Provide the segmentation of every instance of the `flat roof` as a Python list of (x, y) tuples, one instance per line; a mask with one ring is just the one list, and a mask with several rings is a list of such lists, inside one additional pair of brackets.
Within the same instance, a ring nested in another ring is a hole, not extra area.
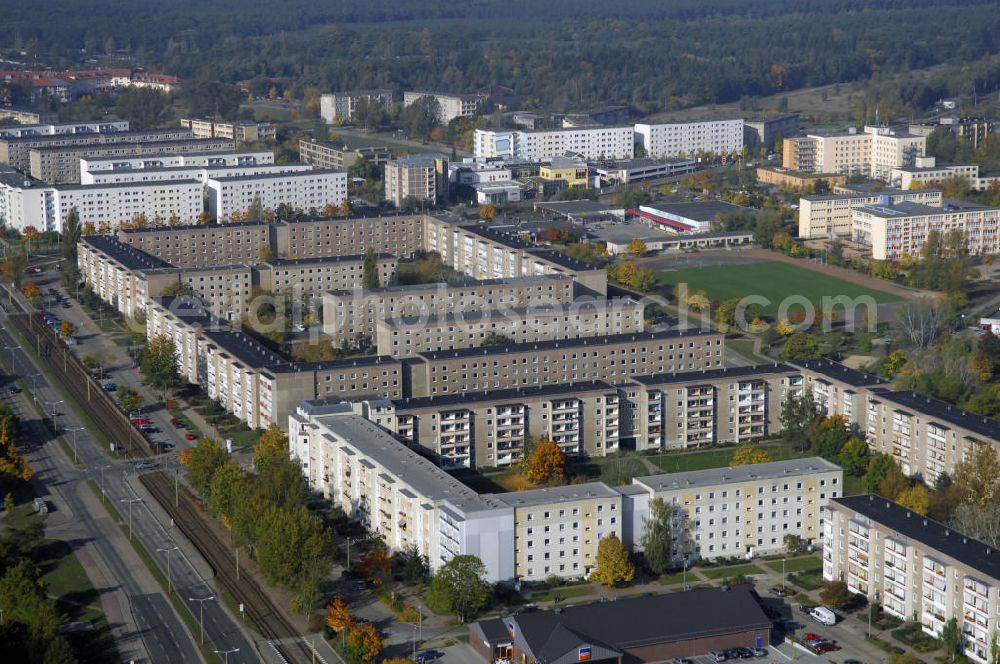
[(520, 508), (590, 499), (599, 498), (621, 499), (621, 493), (601, 482), (591, 482), (582, 484), (573, 484), (562, 486), (521, 491), (499, 494), (491, 494), (494, 498), (513, 508)]
[(535, 208), (567, 216), (580, 215), (609, 214), (613, 211), (624, 209), (621, 205), (602, 203), (598, 201), (582, 200), (576, 201), (560, 201), (540, 203), (536, 203)]
[(203, 328), (217, 325), (221, 323), (198, 298), (183, 295), (181, 296), (163, 296), (149, 298), (153, 303), (167, 311), (191, 327), (199, 327)]
[(872, 397), (893, 403), (904, 409), (910, 409), (916, 414), (921, 414), (925, 419), (929, 417), (963, 428), (990, 439), (1000, 442), (1000, 421), (980, 415), (969, 412), (957, 406), (924, 394), (908, 391), (895, 391), (885, 388), (877, 388), (870, 391)]
[(603, 345), (636, 343), (640, 341), (681, 339), (706, 335), (721, 335), (721, 333), (709, 330), (668, 330), (657, 332), (611, 335), (570, 339), (542, 341), (483, 348), (473, 348), (417, 353), (418, 357), (427, 360), (496, 355), (503, 353), (514, 353), (564, 349), (568, 350), (585, 347), (598, 347)]
[(639, 303), (628, 296), (611, 299), (596, 299), (578, 300), (568, 304), (550, 304), (528, 307), (514, 307), (502, 309), (487, 309), (459, 312), (453, 312), (441, 315), (422, 316), (422, 315), (402, 317), (382, 320), (385, 325), (391, 329), (417, 325), (447, 324), (451, 323), (460, 325), (465, 322), (517, 320), (535, 315), (540, 316), (557, 315), (570, 312), (585, 312), (589, 309), (596, 310), (606, 310), (620, 304)]
[(113, 236), (105, 235), (88, 235), (81, 237), (80, 241), (107, 255), (111, 259), (117, 262), (127, 269), (132, 270), (173, 268), (172, 265), (136, 247), (121, 242)]
[[(333, 256), (293, 259), (285, 258), (278, 258), (267, 261), (264, 261), (260, 264), (276, 267), (289, 267), (348, 262), (364, 262), (365, 256), (361, 254), (355, 255)], [(379, 260), (397, 260), (396, 255), (385, 253), (378, 253), (375, 257)]]
[(725, 367), (696, 371), (663, 373), (633, 377), (632, 380), (645, 385), (683, 383), (701, 380), (709, 381), (719, 378), (731, 378), (735, 379), (749, 375), (754, 376), (762, 374), (794, 373), (797, 369), (787, 364), (775, 363), (771, 364), (750, 365), (735, 367)]
[(231, 354), (245, 364), (253, 368), (260, 368), (280, 364), (291, 364), (291, 361), (279, 355), (265, 346), (255, 339), (240, 331), (226, 330), (203, 330), (204, 337), (219, 346), (222, 350)]
[(861, 190), (856, 193), (844, 194), (811, 195), (801, 197), (801, 199), (812, 201), (841, 200), (845, 200), (866, 197), (891, 196), (897, 196), (902, 194), (939, 193), (938, 190), (927, 188), (903, 190), (896, 188), (887, 188), (881, 191), (861, 193)]
[(964, 535), (943, 524), (916, 513), (883, 497), (869, 494), (834, 498), (830, 501), (856, 513), (897, 533), (899, 538), (911, 539), (995, 580), (1000, 578), (1000, 551), (981, 541)]
[(180, 154), (176, 153), (157, 153), (140, 155), (104, 156), (100, 156), (92, 158), (83, 157), (80, 161), (95, 162), (112, 162), (118, 160), (149, 160), (161, 158), (173, 158), (180, 157), (184, 158), (199, 157), (218, 157), (238, 155), (258, 155), (265, 154), (274, 156), (272, 150), (262, 149), (260, 150), (239, 150), (221, 151), (189, 152)]
[[(134, 130), (120, 130), (104, 132), (86, 132), (67, 134), (57, 134), (35, 135), (19, 137), (0, 137), (0, 141), (5, 141), (9, 143), (28, 142), (39, 142), (46, 143), (75, 138), (98, 137), (98, 141), (93, 142), (99, 145), (104, 137), (109, 135), (120, 136), (125, 135), (139, 139), (144, 137), (163, 136), (182, 136), (186, 135), (193, 136), (189, 129), (179, 128), (166, 128), (164, 129)], [(100, 124), (113, 124), (113, 122), (96, 122), (92, 123), (86, 122), (84, 123), (65, 123), (56, 126), (66, 126)]]
[[(487, 288), (492, 286), (528, 284), (537, 282), (554, 281), (572, 281), (572, 276), (561, 274), (554, 274), (550, 275), (537, 275), (479, 280), (468, 278), (459, 281), (447, 282), (437, 282), (421, 284), (393, 285), (371, 289), (364, 289), (360, 294), (367, 295), (397, 293), (422, 292), (468, 288)], [(358, 290), (342, 289), (326, 291), (333, 296), (352, 296), (358, 294)]]
[(163, 227), (154, 227), (127, 229), (118, 229), (117, 232), (132, 235), (174, 233), (172, 232), (183, 233), (211, 232), (215, 230), (227, 230), (231, 228), (252, 228), (269, 227), (270, 224), (263, 222), (238, 222), (236, 223), (215, 223), (204, 225), (186, 225)]
[(878, 376), (850, 368), (845, 365), (826, 358), (814, 360), (790, 361), (786, 362), (793, 367), (807, 369), (825, 376), (833, 380), (839, 381), (855, 387), (869, 386), (887, 384), (885, 380)]
[(588, 163), (592, 168), (608, 170), (613, 169), (639, 169), (665, 166), (684, 165), (684, 166), (697, 164), (697, 160), (685, 158), (668, 158), (656, 159), (645, 157), (621, 160), (589, 161)]
[(517, 388), (471, 391), (460, 393), (392, 400), (397, 412), (415, 410), (432, 409), (468, 403), (514, 401), (525, 399), (550, 397), (567, 394), (578, 394), (586, 392), (616, 392), (616, 388), (608, 382), (595, 380), (586, 382), (559, 383)]
[(841, 467), (819, 457), (806, 458), (721, 468), (673, 473), (665, 473), (634, 478), (634, 482), (644, 485), (654, 492), (691, 488), (714, 486), (755, 481), (766, 481), (798, 476), (840, 471)]
[(699, 222), (707, 222), (715, 220), (718, 215), (743, 211), (751, 211), (750, 208), (740, 206), (724, 201), (697, 201), (677, 203), (659, 202), (647, 206), (651, 209)]
[(227, 176), (208, 178), (212, 181), (223, 182), (251, 181), (256, 180), (269, 180), (281, 178), (300, 178), (319, 175), (336, 174), (345, 174), (347, 171), (332, 169), (313, 169), (304, 171), (290, 171), (278, 173), (271, 173), (240, 175)]
[(309, 139), (300, 140), (300, 144), (305, 143), (316, 145), (324, 148), (341, 151), (350, 150), (348, 151), (365, 149), (376, 150), (383, 150), (387, 152), (391, 152), (389, 147), (383, 145), (379, 145), (363, 139), (362, 137), (348, 136), (341, 135), (336, 141)]
[(135, 189), (149, 187), (160, 187), (176, 185), (193, 185), (201, 187), (201, 184), (195, 179), (189, 178), (187, 179), (176, 179), (144, 182), (140, 181), (134, 182), (106, 183), (83, 185), (85, 184), (59, 184), (51, 186), (60, 191), (97, 191), (103, 189)]
[[(216, 143), (223, 140), (233, 143), (231, 139), (209, 138), (191, 138), (189, 139), (167, 140), (157, 141), (153, 143), (140, 141), (130, 142), (103, 143), (46, 147), (32, 147), (31, 150), (46, 154), (84, 150), (117, 149), (133, 147), (147, 147), (151, 145), (162, 146), (173, 146)], [(150, 155), (117, 155), (117, 158), (126, 159), (134, 157), (144, 157), (149, 158)], [(192, 153), (186, 153), (182, 156), (188, 156)], [(0, 140), (10, 140), (1, 138)]]
[(896, 203), (888, 205), (878, 205), (870, 204), (859, 207), (858, 210), (876, 217), (885, 218), (919, 216), (938, 214), (942, 214), (945, 210), (939, 207), (934, 207), (910, 201), (901, 201)]

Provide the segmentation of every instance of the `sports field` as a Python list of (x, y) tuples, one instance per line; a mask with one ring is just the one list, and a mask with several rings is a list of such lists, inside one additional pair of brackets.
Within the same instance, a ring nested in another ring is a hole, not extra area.
[(776, 262), (751, 263), (710, 266), (658, 271), (656, 277), (659, 283), (669, 290), (681, 283), (687, 283), (688, 292), (705, 290), (711, 299), (721, 301), (753, 295), (762, 296), (770, 300), (770, 304), (758, 306), (762, 313), (772, 315), (776, 313), (781, 302), (792, 295), (805, 297), (817, 307), (821, 307), (824, 296), (832, 297), (845, 296), (852, 299), (868, 294), (879, 304), (899, 301), (897, 296), (792, 265)]

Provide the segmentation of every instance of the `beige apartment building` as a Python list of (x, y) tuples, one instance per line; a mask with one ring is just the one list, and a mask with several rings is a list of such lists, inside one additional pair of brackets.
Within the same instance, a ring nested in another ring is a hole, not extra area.
[(407, 386), (411, 396), (416, 397), (574, 382), (603, 381), (618, 385), (637, 375), (710, 369), (723, 366), (723, 335), (717, 332), (694, 330), (615, 335), (604, 337), (546, 341), (495, 348), (473, 348), (419, 354), (416, 358), (406, 362)]
[[(818, 542), (822, 539), (825, 507), (833, 500), (843, 495), (843, 473), (840, 467), (818, 457), (724, 468), (636, 477), (627, 489), (636, 503), (634, 514), (648, 514), (648, 501), (657, 498), (664, 500), (671, 514), (672, 555), (677, 565), (690, 565), (701, 559), (736, 556), (745, 557), (783, 553), (788, 550), (783, 539), (790, 534), (806, 542)], [(634, 532), (642, 532), (640, 523)], [(645, 501), (639, 505), (640, 495)]]
[(920, 622), (925, 633), (940, 638), (947, 622), (955, 618), (963, 636), (962, 650), (970, 660), (984, 664), (992, 661), (997, 634), (996, 620), (1000, 612), (1000, 551), (882, 497), (868, 494), (834, 499), (825, 508), (823, 547), (823, 579), (844, 581), (851, 592), (866, 596), (870, 602), (879, 602), (886, 613), (902, 620)]
[(774, 364), (738, 367), (729, 367), (636, 376), (620, 387), (623, 395), (622, 410), (623, 437), (634, 438), (636, 450), (656, 450), (681, 449), (709, 444), (736, 443), (758, 440), (781, 430), (781, 405), (789, 395), (800, 392), (803, 380), (800, 371), (790, 365)]
[[(28, 170), (33, 178), (52, 184), (79, 184), (81, 180), (81, 168), (80, 163), (82, 159), (128, 158), (147, 155), (180, 154), (214, 152), (232, 152), (235, 148), (233, 141), (226, 139), (212, 139), (182, 138), (178, 139), (151, 141), (145, 138), (140, 142), (127, 142), (119, 141), (96, 144), (62, 146), (58, 147), (37, 147), (30, 149), (28, 157)], [(127, 135), (125, 131), (118, 135)]]
[(904, 202), (887, 205), (867, 205), (856, 208), (853, 213), (852, 238), (855, 242), (870, 247), (872, 257), (876, 260), (897, 260), (906, 256), (919, 256), (922, 246), (931, 231), (936, 231), (943, 235), (951, 230), (961, 231), (966, 239), (969, 253), (974, 256), (1000, 253), (1000, 208), (949, 200), (944, 207), (934, 207), (913, 202)]
[(362, 334), (374, 339), (377, 320), (396, 320), (404, 318), (439, 316), (455, 311), (501, 310), (569, 303), (573, 301), (573, 279), (565, 274), (450, 283), (420, 284), (384, 287), (370, 290), (334, 290), (323, 295), (323, 332), (331, 337), (352, 339)]
[(384, 175), (385, 198), (397, 207), (403, 207), (409, 200), (433, 205), (439, 200), (439, 196), (447, 185), (447, 166), (442, 156), (419, 154), (400, 158), (386, 163)]
[[(255, 285), (264, 291), (272, 293), (290, 293), (317, 294), (332, 290), (339, 290), (357, 288), (362, 284), (364, 260), (363, 254), (352, 256), (333, 256), (321, 258), (291, 259), (275, 259), (254, 265)], [(392, 254), (376, 254), (376, 267), (380, 283), (392, 284), (396, 281), (398, 260)]]
[(177, 267), (206, 267), (220, 263), (235, 263), (254, 264), (260, 262), (263, 248), (270, 254), (272, 227), (267, 224), (249, 222), (236, 224), (217, 224), (180, 227), (163, 227), (123, 230), (117, 231), (116, 237), (121, 243), (134, 247)]
[(482, 347), (491, 335), (500, 335), (510, 340), (506, 346), (542, 341), (627, 334), (642, 332), (644, 325), (644, 304), (630, 298), (603, 299), (580, 298), (567, 305), (553, 305), (503, 310), (477, 310), (422, 317), (376, 320), (375, 344), (380, 353), (403, 357), (412, 357), (421, 353), (458, 349)]
[(341, 139), (336, 142), (326, 141), (318, 141), (314, 139), (302, 139), (299, 144), (299, 152), (300, 160), (317, 168), (324, 169), (346, 170), (358, 161), (364, 159), (375, 165), (385, 165), (391, 160), (392, 154), (388, 147), (368, 146), (359, 144), (352, 146)]
[(826, 135), (810, 135), (806, 137), (786, 140), (783, 146), (783, 168), (796, 171), (850, 175), (861, 175), (888, 181), (893, 168), (913, 166), (916, 158), (924, 155), (927, 137), (915, 135), (881, 126), (866, 126), (863, 132), (851, 131)]
[(422, 215), (401, 214), (375, 217), (316, 219), (282, 222), (275, 225), (275, 255), (285, 258), (309, 258), (340, 255), (362, 255), (368, 248), (406, 258), (424, 249), (424, 219)]
[(862, 192), (838, 194), (806, 196), (799, 199), (799, 209), (798, 234), (799, 238), (848, 237), (852, 235), (854, 210), (864, 206), (889, 203), (894, 204), (906, 201), (936, 207), (942, 207), (941, 191), (931, 189), (907, 190), (889, 189), (879, 192)]
[(233, 140), (239, 146), (245, 145), (256, 142), (267, 142), (276, 140), (276, 126), (269, 122), (223, 122), (207, 119), (193, 119), (185, 118), (180, 120), (180, 126), (190, 130), (195, 137), (204, 138), (224, 138)]
[[(117, 143), (137, 143), (141, 142), (154, 143), (180, 140), (193, 137), (188, 130), (178, 128), (172, 129), (155, 129), (143, 131), (122, 131), (116, 126), (112, 124), (109, 131), (101, 131), (0, 138), (0, 163), (8, 165), (23, 172), (30, 170), (30, 150), (37, 149), (63, 147), (94, 147)], [(51, 185), (56, 182), (48, 181)]]
[(619, 395), (615, 387), (601, 380), (582, 383), (558, 384), (399, 400), (385, 403), (377, 417), (367, 415), (394, 433), (407, 444), (424, 448), (435, 455), (442, 466), (477, 468), (510, 466), (522, 458), (527, 440), (546, 438), (558, 444), (567, 456), (605, 456), (619, 449)]

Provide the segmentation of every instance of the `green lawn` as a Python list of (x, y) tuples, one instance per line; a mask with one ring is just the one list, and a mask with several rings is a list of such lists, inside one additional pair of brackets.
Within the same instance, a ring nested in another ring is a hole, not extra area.
[(562, 601), (574, 598), (587, 596), (596, 594), (597, 590), (591, 584), (585, 585), (561, 587), (532, 592), (531, 599), (536, 602), (544, 602), (557, 600)]
[(898, 297), (885, 292), (871, 289), (830, 276), (785, 263), (766, 262), (762, 263), (711, 266), (660, 271), (655, 274), (658, 282), (669, 289), (681, 283), (687, 283), (689, 292), (705, 290), (712, 299), (723, 301), (730, 298), (752, 295), (762, 296), (771, 301), (768, 305), (760, 305), (760, 312), (771, 315), (776, 314), (781, 301), (792, 295), (804, 296), (817, 307), (821, 306), (823, 296), (844, 296), (855, 298), (864, 295), (870, 296), (878, 303), (898, 301)]
[(720, 579), (740, 575), (744, 575), (765, 574), (764, 570), (753, 564), (747, 564), (735, 566), (716, 568), (698, 568), (698, 572), (703, 576), (709, 579)]
[[(688, 452), (670, 453), (646, 457), (647, 459), (660, 468), (668, 472), (680, 472), (727, 467), (735, 447), (727, 447)], [(763, 442), (758, 445), (769, 454), (771, 461), (778, 461), (813, 456), (809, 451), (801, 452), (795, 450), (788, 441), (777, 440)]]
[[(803, 557), (788, 559), (784, 561), (784, 572), (789, 573), (820, 570), (822, 567), (822, 562), (819, 557), (813, 556), (803, 556)], [(782, 572), (782, 561), (771, 561), (766, 563), (768, 567), (778, 573)]]

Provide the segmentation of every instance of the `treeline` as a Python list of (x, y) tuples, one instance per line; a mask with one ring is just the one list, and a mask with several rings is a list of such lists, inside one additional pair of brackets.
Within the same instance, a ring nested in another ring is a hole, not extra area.
[(669, 3), (629, 0), (622, 4), (559, 1), (542, 5), (518, 0), (509, 3), (456, 5), (442, 2), (365, 3), (355, 0), (333, 4), (290, 0), (277, 12), (262, 0), (199, 3), (183, 0), (165, 5), (133, 0), (69, 4), (59, 0), (15, 0), (0, 31), (0, 45), (37, 53), (108, 52), (124, 47), (185, 78), (216, 78), (229, 82), (262, 76), (279, 78), (299, 98), (307, 87), (322, 90), (380, 86), (470, 91), (492, 83), (511, 86), (527, 105), (571, 110), (602, 103), (630, 103), (646, 111), (762, 96), (809, 86), (868, 79), (872, 74), (906, 71), (947, 62), (968, 62), (996, 52), (1000, 14), (988, 0), (912, 1), (893, 0), (821, 2), (726, 0), (681, 0)]

